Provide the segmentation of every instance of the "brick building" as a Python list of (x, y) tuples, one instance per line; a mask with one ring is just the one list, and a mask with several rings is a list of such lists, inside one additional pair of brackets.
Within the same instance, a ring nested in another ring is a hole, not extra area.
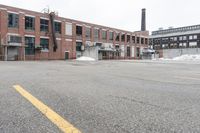
[(148, 43), (148, 39), (149, 31), (143, 31), (131, 32), (103, 26), (79, 21), (60, 17), (54, 13), (41, 13), (17, 8), (3, 5), (0, 5), (0, 59), (3, 60), (56, 60), (73, 59), (90, 52), (93, 48), (97, 49), (98, 59), (140, 59), (140, 53), (143, 48), (147, 47)]

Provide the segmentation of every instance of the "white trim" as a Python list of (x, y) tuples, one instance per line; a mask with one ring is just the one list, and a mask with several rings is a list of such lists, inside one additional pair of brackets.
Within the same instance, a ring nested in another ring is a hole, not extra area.
[(102, 29), (102, 31), (109, 31), (106, 29)]
[(72, 25), (72, 23), (68, 22), (64, 22), (67, 24)]
[(54, 22), (60, 22), (61, 23), (63, 21), (59, 20), (54, 20)]
[(72, 39), (64, 39), (67, 41), (72, 41)]
[(25, 17), (30, 17), (35, 18), (36, 16), (25, 14)]
[(99, 28), (95, 27), (94, 28), (94, 29), (98, 29), (99, 31)]
[(91, 28), (91, 26), (85, 25), (85, 27), (90, 28)]
[(35, 35), (23, 35), (26, 37), (34, 37), (35, 39)]
[(0, 8), (0, 10), (4, 10), (7, 11), (7, 9), (5, 8)]
[(40, 36), (40, 38), (47, 39), (49, 39), (49, 37), (45, 36)]
[(119, 46), (119, 44), (114, 44), (117, 46)]
[(71, 52), (69, 51), (64, 51), (69, 53)]
[(19, 14), (19, 12), (7, 11), (8, 13)]
[(56, 40), (61, 40), (61, 38), (56, 38)]
[(40, 17), (40, 19), (49, 20), (49, 19), (50, 18)]
[(82, 42), (82, 40), (76, 40), (76, 42)]
[(18, 13), (25, 14), (25, 12), (21, 12), (21, 11)]
[(77, 26), (81, 26), (82, 27), (84, 25), (78, 24), (75, 25)]
[(12, 33), (7, 33), (7, 35), (20, 36), (22, 36), (20, 34)]

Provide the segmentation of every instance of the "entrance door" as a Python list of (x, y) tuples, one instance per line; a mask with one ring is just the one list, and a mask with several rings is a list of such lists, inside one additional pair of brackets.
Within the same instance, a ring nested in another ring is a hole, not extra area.
[(140, 49), (141, 48), (137, 47), (137, 57), (140, 57)]
[(69, 52), (67, 50), (65, 53), (65, 60), (68, 60), (69, 58)]
[(18, 56), (18, 47), (14, 47), (10, 46), (9, 48), (8, 46), (7, 57), (9, 61), (13, 61), (17, 60)]

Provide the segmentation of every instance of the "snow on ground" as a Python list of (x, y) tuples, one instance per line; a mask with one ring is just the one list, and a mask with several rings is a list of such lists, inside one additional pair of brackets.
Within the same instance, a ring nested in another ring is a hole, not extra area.
[(200, 61), (200, 55), (181, 55), (183, 56), (176, 57), (172, 59), (166, 58), (159, 58), (159, 60), (168, 60), (181, 61)]
[(95, 59), (94, 58), (82, 56), (82, 57), (75, 59), (78, 61), (95, 61)]

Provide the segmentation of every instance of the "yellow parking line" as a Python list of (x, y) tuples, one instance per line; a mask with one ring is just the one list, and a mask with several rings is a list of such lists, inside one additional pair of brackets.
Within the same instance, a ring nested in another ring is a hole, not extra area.
[(30, 102), (40, 111), (51, 121), (56, 125), (57, 125), (57, 127), (65, 133), (81, 133), (80, 131), (68, 122), (55, 112), (46, 105), (44, 104), (25, 90), (21, 87), (22, 86), (17, 85), (12, 86), (15, 88), (17, 92), (18, 92), (25, 98)]

